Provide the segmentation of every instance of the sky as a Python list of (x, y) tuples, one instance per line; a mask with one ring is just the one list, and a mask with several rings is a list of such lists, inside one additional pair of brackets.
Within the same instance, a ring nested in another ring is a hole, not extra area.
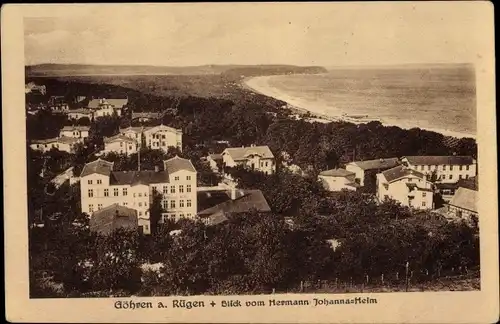
[(475, 60), (476, 50), (482, 41), (477, 35), (483, 11), (477, 10), (467, 2), (433, 3), (390, 2), (354, 3), (248, 3), (204, 4), (77, 5), (57, 6), (35, 12), (24, 18), (25, 60), (26, 65), (47, 63), (152, 65), (165, 66), (189, 66), (211, 64), (283, 64), (333, 66), (358, 65), (452, 63), (468, 63)]

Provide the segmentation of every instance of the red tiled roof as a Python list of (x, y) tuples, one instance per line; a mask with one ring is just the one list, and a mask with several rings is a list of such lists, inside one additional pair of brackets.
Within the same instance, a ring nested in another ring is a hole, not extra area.
[(397, 158), (383, 158), (379, 159), (370, 160), (362, 161), (354, 161), (348, 164), (353, 164), (364, 170), (383, 169), (387, 169), (392, 168), (398, 165), (399, 163), (399, 159)]
[(98, 232), (105, 235), (110, 233), (119, 228), (124, 228), (132, 230), (138, 230), (138, 223), (137, 210), (115, 204), (114, 204), (93, 213), (89, 224), (92, 231)]
[(474, 162), (472, 156), (406, 156), (401, 159), (406, 158), (410, 164), (415, 165), (470, 165)]
[(337, 169), (326, 170), (319, 173), (319, 175), (325, 176), (340, 177), (346, 177), (351, 175), (355, 175), (355, 173), (351, 172), (341, 168), (337, 168)]
[(107, 176), (109, 176), (112, 171), (114, 162), (110, 162), (100, 159), (95, 160), (89, 163), (85, 164), (81, 173), (80, 177), (84, 177), (88, 175), (96, 173), (101, 174)]
[(164, 171), (159, 171), (159, 172), (147, 170), (143, 170), (141, 171), (116, 171), (111, 173), (110, 182), (111, 185), (129, 185), (142, 184), (167, 183), (169, 182), (169, 176), (168, 172)]
[(424, 176), (422, 173), (400, 165), (391, 169), (387, 170), (383, 172), (382, 173), (388, 182), (391, 182), (406, 176), (413, 175), (423, 180)]
[(196, 170), (190, 160), (182, 158), (178, 156), (176, 156), (168, 160), (164, 161), (164, 170), (169, 172), (167, 173), (171, 174), (174, 173), (180, 170), (185, 170), (187, 171), (196, 172)]

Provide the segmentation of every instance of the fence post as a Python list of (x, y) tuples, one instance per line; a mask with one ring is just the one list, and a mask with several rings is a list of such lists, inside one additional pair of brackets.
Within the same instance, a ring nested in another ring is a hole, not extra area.
[(370, 283), (369, 282), (369, 275), (366, 275), (366, 284)]
[(383, 286), (384, 283), (384, 275), (382, 272), (381, 277), (381, 282)]
[(405, 290), (407, 293), (409, 286), (409, 280), (408, 276), (409, 266), (409, 262), (406, 262), (405, 269)]
[(335, 286), (337, 290), (338, 288), (338, 279), (336, 276), (335, 281)]
[(300, 292), (302, 293), (304, 289), (304, 285), (302, 280), (300, 283)]

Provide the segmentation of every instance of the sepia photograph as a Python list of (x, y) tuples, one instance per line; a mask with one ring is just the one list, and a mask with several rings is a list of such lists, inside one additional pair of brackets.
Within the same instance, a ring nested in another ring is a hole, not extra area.
[[(380, 304), (380, 298), (398, 293), (481, 292), (484, 288), (482, 257), (484, 224), (497, 222), (496, 195), (486, 187), (490, 202), (478, 198), (486, 192), (480, 167), (485, 167), (480, 145), (496, 148), (496, 142), (481, 142), (481, 115), (494, 120), (494, 106), (479, 106), (480, 75), (486, 71), (478, 66), (472, 29), (462, 40), (463, 23), (480, 19), (475, 11), (459, 10), (448, 12), (447, 4), (434, 8), (412, 2), (382, 6), (379, 12), (345, 3), (306, 3), (115, 5), (77, 6), (65, 13), (62, 8), (22, 16), (24, 104), (14, 108), (23, 116), (25, 139), (16, 149), (25, 151), (26, 167), (18, 160), (27, 194), (16, 197), (26, 210), (25, 225), (29, 300), (114, 298), (112, 309), (161, 308), (178, 309), (205, 308), (314, 307), (356, 304)], [(198, 296), (226, 296), (222, 299), (191, 299)], [(239, 296), (260, 296), (252, 301), (238, 300)], [(150, 297), (173, 297), (166, 302), (158, 302)], [(480, 200), (491, 208), (478, 208)]]

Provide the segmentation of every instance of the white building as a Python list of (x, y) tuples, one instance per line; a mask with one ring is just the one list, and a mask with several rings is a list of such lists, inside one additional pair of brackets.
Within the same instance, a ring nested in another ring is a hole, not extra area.
[(65, 126), (61, 129), (60, 133), (60, 137), (70, 137), (77, 138), (82, 140), (86, 139), (89, 135), (89, 131), (90, 127), (86, 126)]
[(35, 150), (39, 150), (43, 152), (47, 152), (54, 148), (60, 151), (64, 151), (70, 153), (74, 153), (75, 145), (81, 141), (80, 139), (71, 137), (59, 137), (57, 138), (46, 139), (40, 140), (34, 140), (30, 143), (30, 147)]
[(419, 172), (401, 165), (385, 171), (381, 173), (377, 174), (377, 197), (379, 201), (383, 201), (386, 199), (392, 199), (401, 203), (402, 205), (418, 209), (429, 209), (433, 208), (433, 196), (432, 183), (426, 179), (425, 175)]
[(113, 171), (113, 163), (99, 159), (86, 164), (83, 169), (80, 178), (81, 201), (82, 211), (90, 215), (96, 211), (113, 204), (117, 204), (138, 210), (138, 222), (145, 233), (150, 233), (150, 217), (149, 210), (155, 193), (161, 194), (161, 203), (164, 210), (163, 216), (176, 219), (183, 218), (195, 218), (197, 210), (197, 189), (196, 170), (190, 161), (177, 156), (164, 162), (164, 171), (157, 170), (153, 171)]
[(115, 112), (117, 116), (121, 116), (123, 110), (128, 103), (128, 98), (122, 99), (111, 99), (101, 98), (99, 99), (93, 99), (89, 101), (88, 108), (94, 112), (94, 117), (112, 116)]
[(276, 165), (274, 156), (268, 146), (257, 146), (253, 145), (249, 147), (227, 148), (222, 152), (223, 167), (236, 167), (237, 165), (241, 165), (249, 169), (264, 172), (262, 173), (271, 174), (276, 171)]
[(166, 152), (169, 147), (175, 147), (182, 151), (182, 130), (163, 125), (158, 126), (145, 128), (143, 133), (146, 146), (152, 149), (161, 149)]
[(399, 164), (399, 158), (382, 158), (380, 159), (361, 161), (354, 161), (346, 164), (346, 170), (355, 173), (356, 182), (358, 182), (360, 186), (364, 186), (365, 177), (365, 173), (368, 171), (380, 172), (394, 167)]
[(338, 168), (339, 169), (334, 169), (323, 171), (319, 173), (318, 178), (322, 183), (325, 189), (329, 191), (340, 191), (343, 189), (355, 191), (359, 185), (355, 181), (355, 173), (348, 171), (344, 169)]
[(430, 178), (432, 173), (435, 173), (437, 177), (437, 182), (442, 183), (455, 183), (462, 179), (467, 179), (476, 176), (476, 160), (469, 156), (407, 156), (402, 158), (401, 159), (402, 163), (407, 166), (424, 174)]
[(77, 120), (84, 117), (89, 119), (90, 121), (93, 117), (93, 111), (89, 109), (79, 108), (81, 109), (73, 109), (68, 111), (67, 114), (69, 119), (73, 119)]
[(146, 147), (153, 149), (160, 149), (167, 152), (169, 147), (175, 147), (182, 151), (182, 130), (163, 125), (152, 127), (131, 127), (120, 129), (120, 134), (121, 134), (137, 141), (140, 147), (144, 143)]
[(104, 137), (103, 142), (104, 140), (104, 150), (100, 152), (106, 153), (115, 152), (115, 153), (128, 155), (132, 154), (137, 153), (139, 146), (136, 140), (120, 134), (110, 137)]

